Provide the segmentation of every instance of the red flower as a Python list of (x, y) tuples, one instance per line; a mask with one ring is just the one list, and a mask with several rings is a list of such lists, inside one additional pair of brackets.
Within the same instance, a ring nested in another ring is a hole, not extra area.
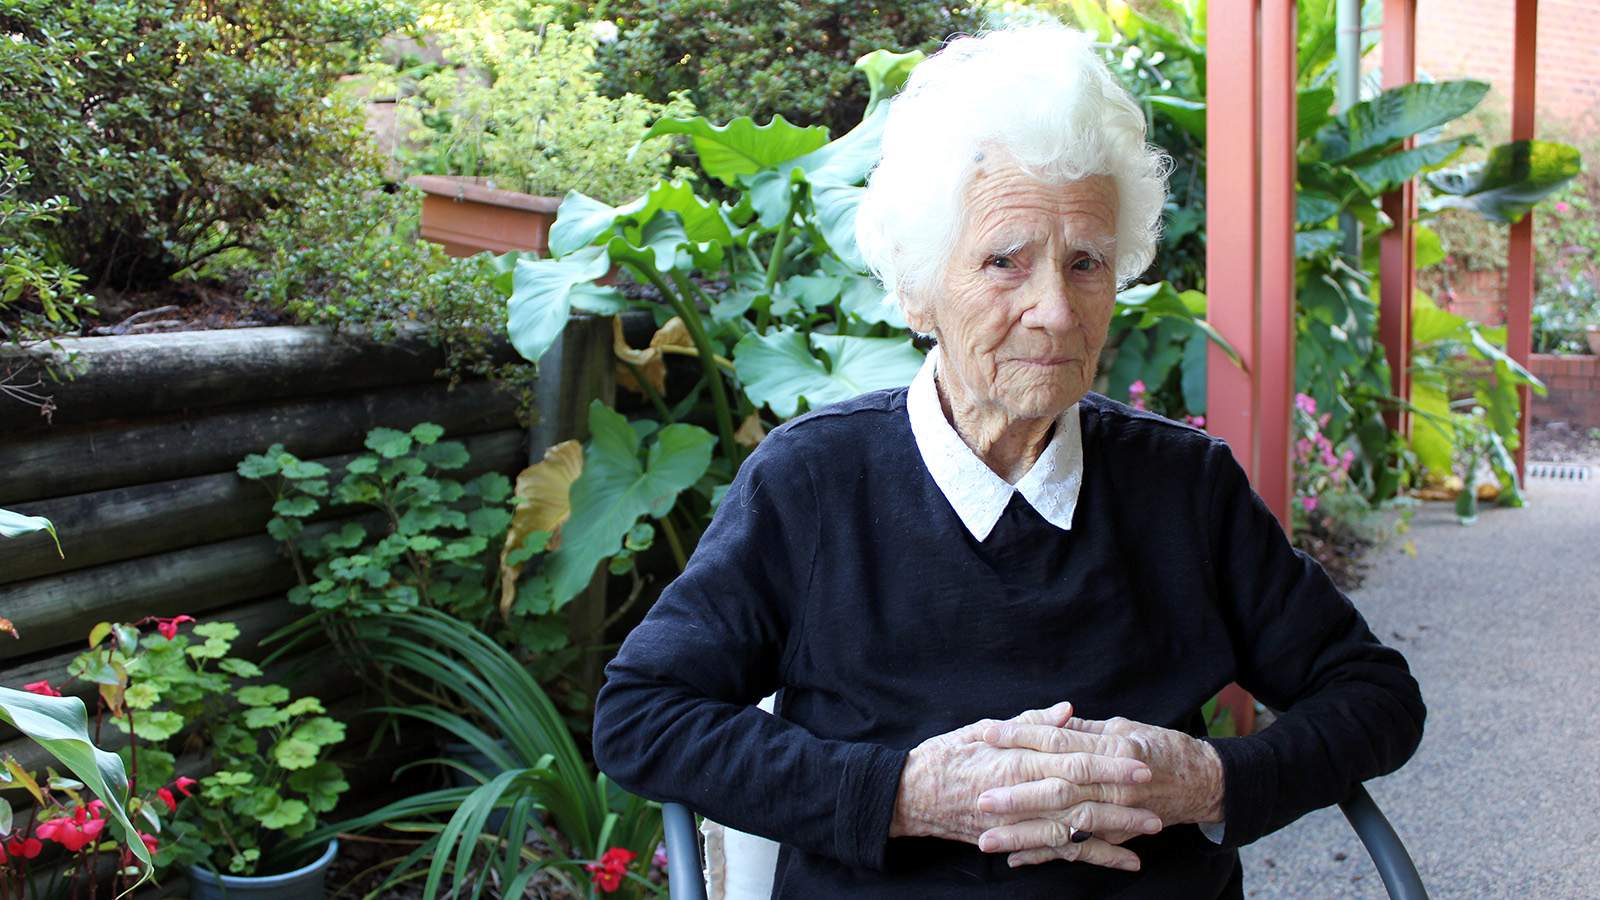
[(196, 783), (196, 779), (185, 776), (180, 776), (174, 781), (173, 786), (179, 793), (186, 797), (191, 795), (190, 787)]
[(618, 890), (625, 875), (628, 865), (636, 858), (636, 854), (624, 848), (611, 848), (603, 854), (598, 864), (594, 863), (586, 864), (585, 868), (591, 873), (592, 882), (601, 892), (608, 893)]
[(19, 836), (6, 841), (4, 845), (5, 850), (12, 856), (24, 859), (32, 859), (36, 857), (42, 852), (43, 846), (42, 842), (36, 837), (23, 838)]
[(193, 617), (185, 615), (178, 616), (164, 619), (160, 618), (156, 619), (158, 630), (162, 636), (170, 640), (177, 636), (179, 625), (184, 622), (192, 622), (196, 621)]
[(176, 813), (177, 805), (174, 797), (171, 791), (164, 787), (157, 790), (158, 796), (168, 808), (170, 812)]
[(62, 695), (59, 691), (52, 687), (46, 679), (22, 685), (23, 690), (44, 696), (58, 697)]
[(151, 855), (156, 854), (158, 843), (158, 838), (151, 834), (140, 832), (137, 834)]
[(97, 818), (104, 818), (105, 812), (105, 806), (102, 801), (95, 799), (86, 804), (86, 808), (90, 814)]

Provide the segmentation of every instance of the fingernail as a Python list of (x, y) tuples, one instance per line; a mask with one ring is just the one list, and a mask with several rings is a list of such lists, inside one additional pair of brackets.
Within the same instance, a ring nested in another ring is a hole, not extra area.
[(983, 812), (994, 812), (996, 804), (995, 798), (988, 794), (982, 794), (978, 799), (979, 810)]
[(1154, 834), (1159, 832), (1163, 826), (1158, 818), (1149, 818), (1143, 824), (1143, 829), (1148, 833)]
[(1015, 856), (1010, 856), (1012, 857), (1008, 857), (1007, 863), (1009, 868), (1018, 868), (1019, 863)]
[(1136, 783), (1146, 783), (1152, 780), (1154, 774), (1147, 768), (1139, 768), (1134, 771), (1133, 780)]
[(991, 852), (997, 849), (997, 840), (986, 835), (980, 835), (979, 842), (980, 851)]

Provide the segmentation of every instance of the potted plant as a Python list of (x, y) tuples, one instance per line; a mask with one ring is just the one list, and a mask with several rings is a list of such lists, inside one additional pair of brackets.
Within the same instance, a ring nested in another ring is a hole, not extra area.
[(396, 115), (420, 149), (404, 152), (408, 170), (423, 173), (409, 182), (424, 192), (421, 233), (453, 255), (524, 250), (547, 254), (547, 235), (562, 198), (570, 188), (611, 199), (638, 195), (669, 168), (671, 147), (659, 142), (632, 151), (638, 137), (656, 118), (693, 115), (693, 106), (682, 91), (662, 105), (630, 93), (614, 98), (603, 95), (593, 63), (596, 42), (614, 38), (614, 29), (580, 24), (568, 28), (552, 21), (551, 9), (502, 0), (492, 3), (448, 3), (437, 38), (451, 64), (415, 80), (380, 74), (401, 98)]
[(179, 860), (187, 862), (193, 900), (229, 897), (269, 900), (322, 897), (325, 874), (338, 850), (335, 838), (307, 853), (287, 850), (281, 844), (316, 828), (318, 814), (332, 810), (348, 786), (338, 766), (326, 758), (329, 749), (345, 738), (345, 725), (329, 716), (318, 699), (307, 695), (296, 699), (281, 685), (255, 683), (231, 692), (239, 705), (208, 722), (215, 771), (199, 779), (199, 787), (179, 804), (174, 828)]

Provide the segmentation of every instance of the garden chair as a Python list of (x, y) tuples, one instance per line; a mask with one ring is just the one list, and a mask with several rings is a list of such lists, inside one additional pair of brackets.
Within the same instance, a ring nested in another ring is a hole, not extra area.
[[(1364, 787), (1358, 784), (1340, 807), (1370, 854), (1390, 897), (1396, 900), (1427, 900), (1427, 893), (1413, 862), (1397, 834)], [(706, 887), (703, 879), (699, 835), (693, 812), (680, 803), (665, 803), (663, 809), (669, 880), (674, 900), (706, 900)]]

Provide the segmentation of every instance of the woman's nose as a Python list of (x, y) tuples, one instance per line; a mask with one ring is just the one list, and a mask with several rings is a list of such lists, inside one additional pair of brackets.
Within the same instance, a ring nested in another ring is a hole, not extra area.
[(1040, 283), (1034, 286), (1029, 308), (1024, 311), (1023, 321), (1026, 325), (1054, 333), (1063, 333), (1070, 330), (1078, 324), (1078, 311), (1076, 307), (1076, 298), (1065, 277), (1060, 273), (1040, 273)]

